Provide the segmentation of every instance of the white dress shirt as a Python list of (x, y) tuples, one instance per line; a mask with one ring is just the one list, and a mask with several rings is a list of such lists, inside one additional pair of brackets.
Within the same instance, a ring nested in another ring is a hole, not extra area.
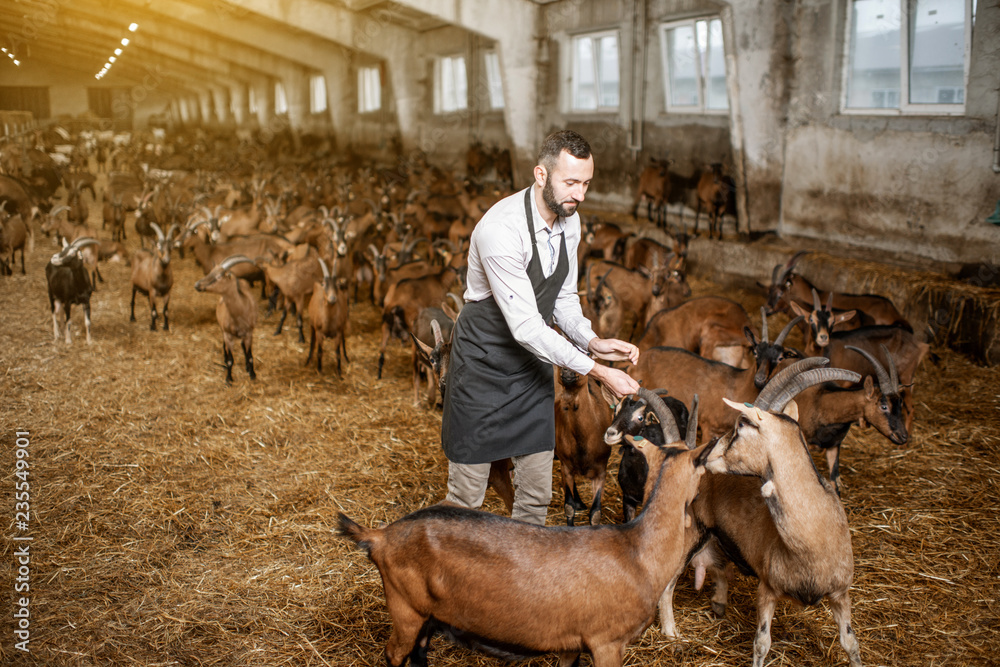
[[(551, 245), (557, 259), (561, 242), (567, 244), (568, 272), (555, 303), (554, 320), (569, 340), (547, 326), (538, 310), (527, 269), (532, 256), (531, 240), (524, 218), (524, 189), (496, 203), (483, 217), (473, 230), (468, 258), (466, 301), (477, 301), (494, 296), (515, 340), (542, 360), (585, 375), (591, 371), (595, 362), (584, 353), (590, 340), (596, 337), (589, 320), (583, 316), (577, 289), (578, 262), (577, 251), (581, 238), (581, 226), (578, 212), (567, 218), (556, 217), (551, 234)], [(550, 251), (550, 232), (535, 203), (536, 185), (532, 185), (531, 208), (539, 258), (544, 276), (548, 277), (554, 268), (553, 256)]]

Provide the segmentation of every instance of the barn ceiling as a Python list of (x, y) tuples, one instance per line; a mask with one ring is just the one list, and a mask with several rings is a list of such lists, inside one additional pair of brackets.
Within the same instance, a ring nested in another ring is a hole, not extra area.
[[(475, 0), (282, 0), (62, 0), (6, 0), (0, 6), (0, 43), (22, 63), (33, 61), (63, 73), (84, 85), (135, 86), (155, 75), (159, 87), (174, 94), (194, 93), (239, 82), (249, 83), (262, 77), (278, 77), (290, 67), (313, 68), (324, 52), (357, 52), (377, 56), (378, 42), (364, 44), (370, 51), (358, 47), (357, 34), (372, 22), (398, 30), (420, 33), (450, 25), (476, 13)], [(123, 51), (100, 81), (93, 79), (118, 47)], [(536, 7), (546, 4), (546, 0), (507, 0), (512, 4)], [(482, 17), (469, 29), (482, 29)], [(135, 32), (128, 31), (131, 23), (139, 24)], [(120, 46), (122, 38), (130, 40), (127, 46)], [(0, 66), (11, 67), (13, 62), (3, 62)]]

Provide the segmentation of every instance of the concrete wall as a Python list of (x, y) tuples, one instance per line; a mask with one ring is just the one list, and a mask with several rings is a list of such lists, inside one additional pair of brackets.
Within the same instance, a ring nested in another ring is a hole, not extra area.
[(897, 116), (849, 115), (840, 112), (841, 68), (844, 46), (844, 2), (799, 1), (794, 17), (791, 80), (794, 90), (790, 100), (785, 136), (781, 234), (834, 241), (945, 262), (1000, 261), (1000, 228), (984, 221), (1000, 201), (1000, 177), (992, 172), (992, 147), (997, 118), (997, 87), (1000, 82), (1000, 5), (980, 2), (974, 30), (965, 116)]

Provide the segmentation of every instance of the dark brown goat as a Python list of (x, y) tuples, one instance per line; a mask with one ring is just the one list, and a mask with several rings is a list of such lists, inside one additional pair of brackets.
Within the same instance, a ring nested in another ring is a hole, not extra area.
[(603, 435), (611, 416), (607, 401), (602, 395), (601, 387), (596, 380), (578, 374), (563, 367), (557, 374), (555, 405), (555, 431), (556, 435), (555, 454), (561, 465), (564, 493), (564, 506), (567, 525), (574, 525), (576, 511), (587, 508), (580, 496), (576, 483), (577, 476), (591, 480), (592, 500), (589, 510), (589, 523), (596, 526), (600, 523), (602, 494), (611, 448), (604, 440)]
[(709, 239), (714, 238), (716, 234), (721, 241), (722, 237), (722, 216), (725, 210), (730, 192), (730, 186), (723, 173), (723, 167), (721, 163), (713, 163), (710, 168), (701, 174), (696, 188), (697, 194), (697, 203), (695, 223), (693, 234), (697, 235), (698, 225), (701, 211), (703, 206), (707, 209), (709, 217)]
[(650, 165), (646, 166), (641, 173), (632, 210), (633, 217), (638, 219), (638, 208), (641, 202), (647, 201), (647, 219), (653, 223), (652, 211), (655, 204), (657, 226), (661, 227), (665, 226), (666, 210), (666, 204), (670, 189), (669, 168), (673, 161), (668, 158), (660, 160), (653, 158)]

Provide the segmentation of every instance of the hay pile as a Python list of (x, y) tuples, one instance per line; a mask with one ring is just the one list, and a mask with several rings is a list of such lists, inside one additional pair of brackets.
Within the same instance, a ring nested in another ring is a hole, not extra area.
[[(137, 323), (128, 323), (128, 267), (102, 265), (105, 281), (93, 299), (95, 343), (53, 344), (43, 269), (52, 247), (41, 237), (24, 276), (2, 279), (0, 338), (0, 420), (4, 425), (0, 467), (8, 535), (14, 533), (14, 429), (31, 431), (31, 654), (14, 651), (10, 605), (0, 619), (0, 663), (36, 665), (296, 665), (379, 665), (390, 627), (378, 574), (366, 557), (333, 532), (338, 509), (367, 525), (394, 519), (443, 498), (447, 466), (438, 444), (439, 413), (412, 407), (409, 352), (396, 342), (390, 347), (383, 381), (375, 380), (379, 315), (368, 303), (355, 306), (344, 379), (302, 367), (308, 346), (297, 343), (293, 328), (274, 338), (274, 315), (255, 334), (258, 382), (249, 382), (238, 358), (233, 388), (226, 388), (213, 296), (194, 293), (192, 285), (200, 276), (190, 258), (176, 261), (170, 332), (150, 332), (144, 302)], [(997, 530), (1000, 429), (1000, 371), (981, 368), (945, 349), (937, 366), (927, 363), (918, 377), (916, 425), (909, 446), (897, 449), (872, 433), (852, 431), (844, 448), (842, 481), (855, 547), (854, 620), (866, 665), (995, 664), (1000, 649)], [(627, 652), (626, 665), (749, 665), (754, 631), (754, 581), (741, 576), (731, 590), (729, 618), (713, 619), (706, 593), (696, 594), (687, 575), (674, 602), (684, 641), (668, 642), (652, 627)], [(832, 665), (846, 662), (826, 607), (801, 610), (782, 603), (776, 612), (769, 665)], [(434, 666), (495, 665), (497, 661), (438, 642), (430, 657)], [(14, 544), (4, 539), (0, 561), (0, 586), (13, 598)], [(621, 516), (616, 482), (606, 487), (605, 523)], [(548, 523), (563, 521), (558, 478)], [(728, 292), (756, 313), (760, 295)], [(695, 295), (721, 292), (717, 285), (695, 280)], [(552, 655), (522, 664), (555, 665)], [(486, 508), (499, 511), (499, 501), (490, 493)]]

